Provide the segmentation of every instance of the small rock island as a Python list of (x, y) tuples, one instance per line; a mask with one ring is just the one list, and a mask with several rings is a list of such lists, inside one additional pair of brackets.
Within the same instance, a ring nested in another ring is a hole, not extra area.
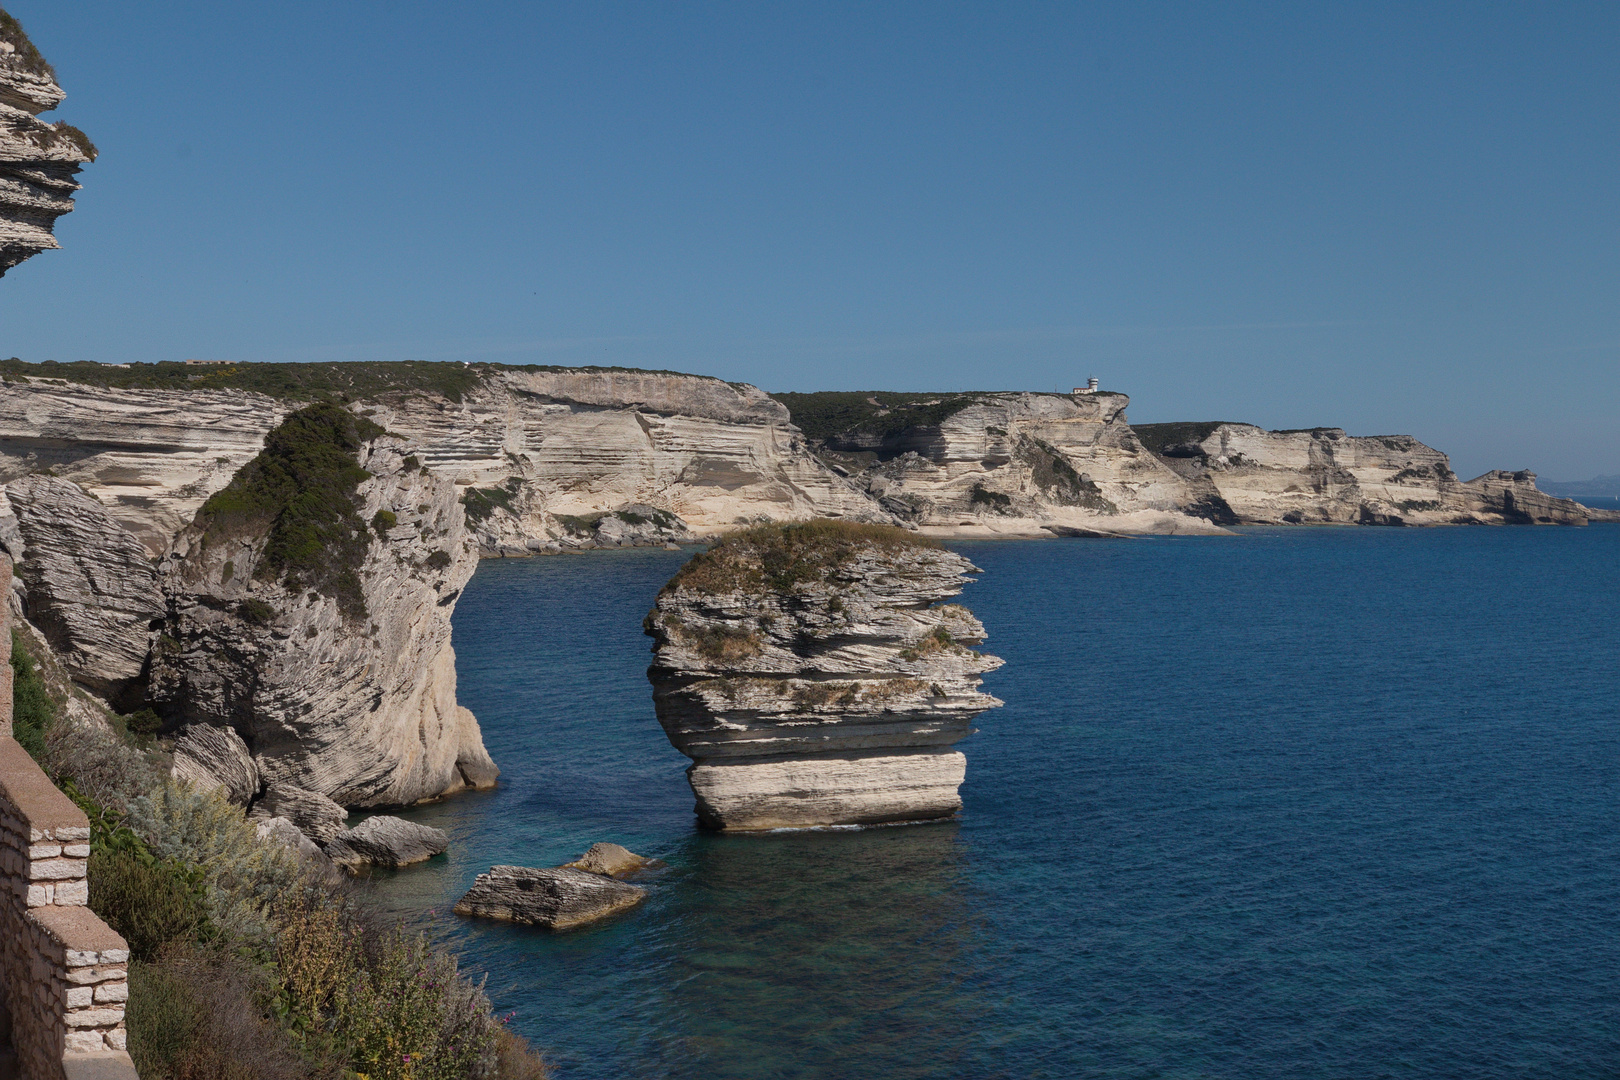
[(718, 830), (758, 830), (921, 821), (947, 817), (958, 811), (967, 759), (952, 746), (970, 733), (973, 717), (1003, 703), (979, 690), (982, 675), (1003, 662), (969, 647), (985, 640), (985, 628), (966, 608), (951, 602), (977, 567), (931, 540), (899, 528), (824, 520), (790, 525), (763, 525), (733, 533), (695, 557), (661, 590), (643, 628), (657, 640), (650, 674), (657, 714), (673, 746), (695, 760), (688, 773), (701, 826)]

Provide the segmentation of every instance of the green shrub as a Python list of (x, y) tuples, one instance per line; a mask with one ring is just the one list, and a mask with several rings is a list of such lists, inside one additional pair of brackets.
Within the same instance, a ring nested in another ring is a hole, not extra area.
[(402, 468), (407, 471), (417, 470), (422, 466), (418, 455), (412, 454), (405, 457), (402, 462)]
[(283, 580), (289, 590), (311, 589), (336, 599), (344, 616), (359, 621), (367, 616), (359, 575), (371, 537), (358, 515), (356, 489), (368, 474), (358, 465), (357, 453), (363, 443), (384, 433), (380, 426), (331, 403), (316, 403), (292, 413), (265, 437), (265, 449), (235, 474), (229, 484), (204, 502), (196, 521), (204, 530), (204, 545), (246, 537), (265, 537), (265, 549), (254, 576), (264, 580)]
[(394, 528), (399, 522), (396, 514), (387, 510), (378, 510), (374, 516), (372, 522), (372, 527), (380, 536), (385, 535), (388, 530)]
[(32, 757), (43, 765), (47, 758), (46, 735), (56, 719), (57, 709), (19, 631), (12, 629), (11, 634), (12, 647), (10, 661), (13, 673), (13, 736)]
[(137, 736), (149, 736), (155, 734), (161, 729), (163, 722), (162, 718), (152, 709), (148, 707), (140, 710), (124, 718), (125, 725), (128, 731)]
[(998, 512), (1010, 507), (1012, 501), (1010, 496), (1003, 493), (990, 490), (986, 488), (980, 483), (976, 483), (973, 487), (970, 496), (970, 504), (986, 506)]
[(97, 846), (87, 863), (91, 909), (127, 940), (133, 958), (150, 962), (169, 942), (205, 942), (217, 936), (204, 907), (202, 874), (173, 860), (157, 860), (148, 851), (138, 852), (128, 847), (115, 850)]
[(268, 602), (255, 598), (247, 598), (239, 603), (236, 610), (237, 614), (247, 622), (257, 625), (266, 625), (272, 622), (277, 614), (276, 609)]
[(449, 553), (444, 550), (435, 550), (423, 560), (423, 565), (430, 569), (437, 570), (442, 570), (451, 565), (452, 559)]
[(521, 490), (522, 482), (520, 478), (511, 478), (501, 487), (482, 489), (469, 487), (463, 494), (461, 499), (467, 519), (475, 524), (485, 521), (498, 509), (512, 512), (512, 499)]

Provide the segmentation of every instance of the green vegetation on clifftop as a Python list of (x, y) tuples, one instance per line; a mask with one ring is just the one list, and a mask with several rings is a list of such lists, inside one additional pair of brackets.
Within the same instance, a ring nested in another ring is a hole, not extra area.
[(207, 545), (231, 539), (264, 536), (267, 544), (254, 576), (264, 580), (284, 580), (290, 589), (312, 589), (337, 600), (346, 617), (364, 619), (366, 610), (359, 574), (372, 534), (359, 515), (356, 488), (368, 475), (358, 464), (357, 453), (363, 443), (384, 433), (381, 427), (332, 403), (316, 403), (293, 413), (266, 435), (265, 450), (240, 469), (230, 483), (206, 501), (196, 517)]
[(875, 546), (882, 548), (939, 548), (938, 542), (897, 527), (820, 519), (797, 524), (756, 526), (728, 535), (684, 565), (661, 592), (686, 591), (712, 595), (735, 591), (788, 591), (801, 582), (819, 580), (862, 549)]

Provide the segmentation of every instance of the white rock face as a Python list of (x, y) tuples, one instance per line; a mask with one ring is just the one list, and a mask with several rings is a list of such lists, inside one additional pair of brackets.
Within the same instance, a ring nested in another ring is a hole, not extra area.
[(73, 209), (73, 195), (81, 187), (73, 178), (94, 156), (87, 139), (64, 123), (50, 124), (36, 119), (38, 113), (55, 109), (65, 97), (47, 66), (20, 31), (0, 29), (0, 275), (36, 253), (61, 246), (51, 234), (56, 218)]
[(1246, 424), (1155, 425), (1141, 430), (1165, 463), (1196, 485), (1205, 486), (1231, 512), (1233, 523), (1280, 524), (1339, 523), (1407, 525), (1535, 523), (1585, 524), (1585, 514), (1576, 502), (1550, 497), (1536, 490), (1534, 473), (1493, 472), (1464, 484), (1452, 473), (1447, 456), (1409, 436), (1349, 436), (1342, 429), (1322, 428), (1300, 431), (1270, 431)]
[(968, 647), (984, 639), (984, 627), (960, 605), (932, 606), (959, 593), (972, 565), (959, 555), (909, 540), (904, 533), (809, 538), (792, 529), (738, 534), (693, 560), (660, 594), (646, 626), (658, 643), (650, 674), (658, 717), (674, 746), (695, 760), (689, 772), (699, 818), (707, 828), (744, 830), (924, 820), (947, 816), (957, 811), (966, 758), (949, 747), (970, 733), (973, 717), (1002, 703), (978, 690), (982, 675), (1002, 662)]
[(5, 492), (16, 521), (22, 550), (14, 551), (16, 574), (26, 589), (27, 618), (42, 633), (75, 681), (111, 699), (120, 699), (142, 676), (150, 646), (152, 624), (165, 616), (166, 607), (156, 570), (140, 542), (116, 522), (102, 505), (71, 482), (37, 474), (11, 481)]
[(171, 774), (175, 779), (189, 783), (202, 790), (222, 789), (228, 800), (240, 806), (246, 806), (258, 795), (261, 785), (259, 770), (246, 744), (235, 730), (229, 727), (200, 724), (183, 727), (175, 737)]
[(164, 580), (170, 615), (153, 657), (151, 694), (165, 714), (234, 729), (243, 734), (265, 783), (286, 783), (318, 793), (346, 806), (402, 805), (493, 782), (498, 772), (483, 746), (476, 719), (455, 701), (455, 668), (449, 633), (452, 604), (476, 567), (477, 553), (450, 481), (405, 462), (415, 448), (399, 439), (384, 436), (361, 449), (361, 466), (373, 475), (358, 486), (363, 521), (384, 510), (396, 516), (385, 535), (371, 542), (359, 574), (368, 615), (361, 623), (345, 617), (335, 599), (315, 592), (294, 591), (254, 576), (266, 544), (262, 535), (207, 546), (195, 525), (179, 537)]
[(916, 524), (926, 534), (943, 536), (1200, 534), (1221, 531), (1189, 508), (1196, 500), (1187, 481), (1141, 445), (1125, 421), (1126, 395), (1105, 392), (1086, 395), (1007, 393), (974, 395), (974, 401), (936, 424), (913, 427), (884, 438), (856, 434), (830, 439), (823, 457), (846, 472), (896, 518)]

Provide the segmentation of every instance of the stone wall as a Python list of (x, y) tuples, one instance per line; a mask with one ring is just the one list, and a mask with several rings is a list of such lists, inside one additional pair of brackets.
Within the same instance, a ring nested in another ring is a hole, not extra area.
[[(0, 1001), (10, 1020), (11, 1041), (22, 1076), (30, 1080), (68, 1080), (83, 1075), (136, 1077), (125, 1050), (124, 1005), (128, 995), (126, 942), (87, 907), (90, 824), (84, 812), (57, 788), (12, 736), (12, 673), (9, 663), (0, 663), (0, 866)], [(11, 562), (0, 558), (0, 598), (10, 589)], [(0, 618), (0, 652), (9, 661), (11, 643), (9, 628)]]

